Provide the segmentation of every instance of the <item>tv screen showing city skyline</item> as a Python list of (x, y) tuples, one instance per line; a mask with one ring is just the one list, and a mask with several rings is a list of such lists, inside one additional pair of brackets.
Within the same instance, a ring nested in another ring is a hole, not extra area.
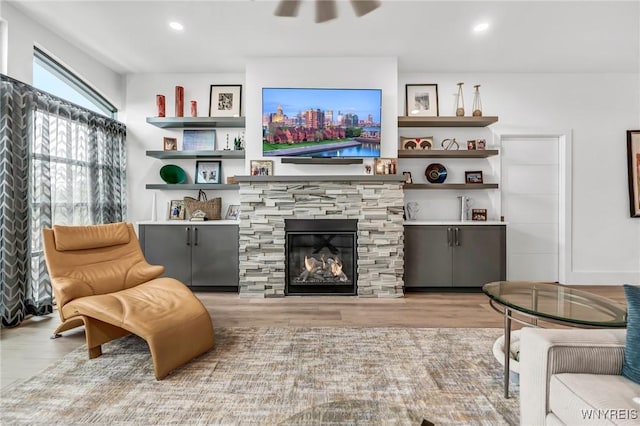
[(287, 88), (263, 88), (262, 96), (263, 156), (311, 156), (334, 157), (380, 157), (380, 130), (382, 94), (380, 89)]

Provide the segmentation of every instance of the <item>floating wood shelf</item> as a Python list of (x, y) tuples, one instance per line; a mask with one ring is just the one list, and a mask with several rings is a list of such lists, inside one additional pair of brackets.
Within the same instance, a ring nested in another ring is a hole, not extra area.
[(496, 150), (398, 150), (398, 158), (485, 158), (498, 155), (500, 151)]
[(146, 184), (146, 189), (171, 190), (234, 190), (240, 189), (238, 184)]
[(245, 127), (245, 117), (147, 117), (146, 122), (160, 128), (213, 128), (217, 127), (228, 128), (241, 128)]
[(500, 187), (497, 183), (477, 184), (444, 184), (446, 183), (438, 184), (434, 184), (428, 183), (426, 184), (405, 184), (404, 187), (405, 190), (469, 190), (492, 189), (496, 189)]
[(426, 117), (404, 116), (398, 116), (398, 127), (485, 127), (498, 121), (498, 116), (467, 117)]
[(147, 156), (160, 159), (184, 159), (207, 158), (241, 159), (245, 158), (245, 150), (212, 150), (206, 151), (146, 151)]

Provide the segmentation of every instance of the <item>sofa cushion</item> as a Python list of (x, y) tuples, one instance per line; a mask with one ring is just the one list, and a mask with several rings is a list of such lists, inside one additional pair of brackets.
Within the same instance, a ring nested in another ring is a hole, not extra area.
[(628, 285), (624, 285), (624, 289), (627, 302), (627, 331), (622, 372), (622, 375), (635, 382), (640, 384), (640, 287)]
[(577, 374), (566, 373), (552, 375), (550, 382), (550, 389), (549, 408), (564, 424), (590, 424), (637, 425), (640, 419), (639, 406), (631, 400), (640, 394), (640, 385), (619, 375)]

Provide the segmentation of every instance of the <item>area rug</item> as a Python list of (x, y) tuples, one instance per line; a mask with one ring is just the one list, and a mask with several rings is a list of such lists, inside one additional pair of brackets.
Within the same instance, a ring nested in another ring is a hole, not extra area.
[(103, 345), (103, 356), (88, 360), (85, 346), (77, 349), (36, 376), (3, 390), (0, 407), (1, 424), (77, 424), (81, 423), (150, 425), (155, 424), (290, 425), (338, 424), (420, 424), (423, 419), (435, 424), (518, 424), (518, 387), (511, 386), (511, 399), (503, 399), (502, 369), (492, 355), (492, 344), (502, 333), (501, 329), (336, 328), (217, 328), (215, 349), (172, 373), (164, 380), (156, 382), (146, 342), (133, 335)]

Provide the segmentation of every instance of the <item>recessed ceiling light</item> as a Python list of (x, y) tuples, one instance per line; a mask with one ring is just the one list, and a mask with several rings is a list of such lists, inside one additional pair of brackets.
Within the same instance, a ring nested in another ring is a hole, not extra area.
[(477, 32), (481, 32), (485, 31), (489, 28), (489, 24), (485, 22), (479, 24), (474, 27), (474, 31)]
[(178, 31), (182, 31), (184, 28), (184, 26), (182, 24), (178, 22), (173, 21), (169, 23), (169, 27), (174, 30)]

